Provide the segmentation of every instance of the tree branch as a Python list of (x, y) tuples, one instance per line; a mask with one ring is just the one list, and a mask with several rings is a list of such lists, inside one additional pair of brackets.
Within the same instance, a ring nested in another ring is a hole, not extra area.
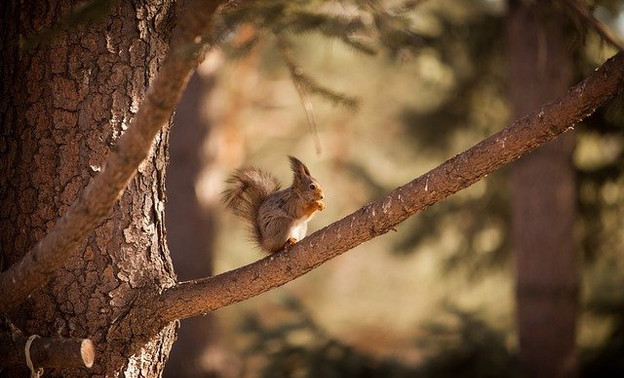
[(139, 165), (149, 153), (153, 140), (159, 131), (169, 120), (191, 73), (201, 61), (212, 26), (211, 18), (223, 0), (199, 0), (190, 3), (173, 34), (170, 50), (159, 72), (153, 81), (133, 121), (109, 155), (100, 174), (93, 179), (64, 215), (60, 218), (51, 231), (28, 252), (22, 259), (0, 275), (0, 313), (6, 312), (10, 308), (18, 304), (35, 290), (47, 283), (68, 258), (79, 251), (95, 228), (105, 220), (128, 183), (134, 176)]
[(510, 162), (550, 141), (589, 115), (624, 89), (624, 53), (620, 53), (610, 59), (588, 78), (568, 91), (565, 95), (543, 106), (533, 113), (521, 119), (462, 153), (455, 156), (424, 175), (396, 189), (386, 196), (365, 206), (352, 214), (314, 233), (288, 249), (237, 269), (211, 277), (181, 283), (163, 292), (151, 310), (160, 316), (156, 321), (163, 325), (175, 320), (199, 315), (252, 297), (284, 284), (308, 272), (323, 263), (373, 238), (392, 230), (400, 222), (476, 182)]

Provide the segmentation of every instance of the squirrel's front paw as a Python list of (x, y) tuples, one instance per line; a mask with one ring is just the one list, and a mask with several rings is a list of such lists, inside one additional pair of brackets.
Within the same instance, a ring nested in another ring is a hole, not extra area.
[(296, 242), (297, 244), (297, 239), (293, 238), (295, 237), (291, 237), (286, 241), (285, 246), (286, 247), (288, 247), (294, 245)]

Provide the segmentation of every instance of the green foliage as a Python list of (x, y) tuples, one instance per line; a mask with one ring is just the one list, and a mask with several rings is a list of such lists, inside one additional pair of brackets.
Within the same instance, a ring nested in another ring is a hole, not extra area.
[[(453, 144), (459, 135), (469, 135), (475, 142), (497, 130), (506, 120), (506, 115), (489, 104), (505, 97), (505, 64), (503, 55), (505, 42), (505, 20), (502, 14), (492, 12), (486, 7), (460, 1), (458, 7), (466, 7), (468, 16), (459, 18), (442, 8), (432, 13), (443, 32), (432, 39), (430, 48), (435, 49), (435, 58), (453, 73), (454, 80), (450, 88), (444, 91), (438, 91), (438, 103), (429, 109), (404, 108), (401, 117), (407, 135), (411, 142), (423, 154), (440, 155), (441, 160), (457, 152)], [(470, 278), (481, 278), (490, 268), (499, 267), (507, 261), (509, 251), (508, 218), (506, 177), (503, 171), (486, 179), (480, 194), (453, 198), (438, 204), (408, 223), (407, 233), (394, 247), (394, 253), (404, 254), (417, 250), (418, 245), (441, 238), (450, 230), (461, 239), (454, 252), (447, 257), (447, 270), (461, 269)], [(483, 238), (490, 239), (486, 244), (482, 242)]]
[(439, 320), (433, 321), (425, 326), (426, 336), (420, 339), (421, 347), (432, 351), (431, 356), (423, 366), (424, 377), (440, 378), (449, 377), (501, 377), (518, 377), (516, 359), (506, 347), (505, 334), (492, 328), (487, 322), (479, 318), (476, 314), (460, 310), (451, 306), (442, 317), (450, 317), (451, 323), (458, 324), (455, 326), (449, 325)]
[(604, 260), (597, 264), (597, 269), (589, 275), (589, 290), (587, 304), (587, 311), (603, 321), (610, 321), (612, 325), (609, 335), (603, 343), (595, 347), (583, 350), (581, 357), (582, 363), (582, 375), (586, 377), (619, 377), (624, 376), (624, 331), (624, 276), (621, 269), (621, 262), (616, 260)]
[(339, 341), (331, 336), (316, 324), (312, 316), (299, 301), (292, 297), (284, 300), (284, 307), (290, 314), (290, 319), (273, 326), (266, 326), (256, 314), (247, 314), (243, 328), (244, 332), (252, 337), (252, 341), (246, 351), (243, 358), (246, 362), (260, 356), (264, 361), (264, 366), (258, 376), (269, 378), (304, 377), (325, 377), (329, 378), (350, 377), (398, 377), (414, 377), (414, 369), (404, 365), (397, 361), (373, 357)]
[(492, 328), (484, 321), (474, 314), (450, 308), (442, 316), (450, 319), (452, 324), (445, 323), (441, 321), (433, 321), (423, 328), (425, 335), (419, 340), (419, 348), (426, 357), (424, 363), (418, 365), (408, 364), (397, 359), (383, 358), (369, 354), (333, 338), (318, 325), (302, 304), (293, 298), (284, 301), (284, 308), (290, 312), (291, 320), (279, 323), (273, 326), (266, 326), (257, 314), (247, 314), (243, 328), (246, 334), (252, 338), (244, 357), (245, 362), (261, 356), (264, 360), (264, 365), (259, 376), (268, 378), (293, 377), (380, 377), (391, 377), (395, 378), (408, 377), (436, 378), (453, 377), (477, 378), (496, 377), (517, 377), (515, 359), (506, 347), (504, 334)]
[[(368, 55), (375, 55), (381, 48), (393, 54), (403, 49), (419, 48), (425, 44), (426, 38), (412, 30), (410, 18), (404, 13), (415, 8), (417, 2), (409, 2), (391, 11), (384, 9), (378, 1), (359, 1), (339, 4), (329, 1), (265, 1), (247, 2), (222, 14), (222, 22), (227, 30), (234, 30), (239, 26), (244, 24), (253, 26), (256, 35), (240, 44), (226, 43), (223, 48), (233, 57), (241, 57), (251, 52), (260, 43), (266, 40), (277, 42), (280, 51), (304, 105), (308, 102), (307, 94), (316, 94), (334, 104), (345, 106), (350, 109), (356, 109), (358, 105), (357, 99), (326, 87), (322, 82), (309, 75), (297, 61), (292, 46), (297, 44), (297, 37), (315, 32), (326, 38), (340, 41), (355, 51)], [(311, 113), (307, 108), (308, 121), (313, 124)]]
[(292, 52), (292, 45), (283, 38), (278, 41), (279, 43), (280, 49), (289, 71), (293, 82), (299, 91), (305, 93), (301, 96), (303, 97), (307, 92), (317, 94), (327, 99), (333, 103), (342, 105), (350, 109), (356, 109), (358, 105), (357, 99), (345, 95), (332, 90), (322, 85), (314, 79), (304, 73), (303, 69), (296, 62)]
[[(254, 2), (245, 3), (223, 14), (223, 23), (233, 28), (244, 23), (253, 25), (258, 30), (288, 37), (289, 36), (315, 32), (327, 37), (339, 40), (365, 54), (371, 54), (376, 52), (375, 45), (382, 47), (397, 48), (412, 47), (425, 40), (425, 36), (420, 35), (413, 30), (407, 12), (415, 8), (417, 2), (409, 2), (390, 11), (383, 8), (380, 2), (368, 1), (344, 2), (340, 4), (330, 1), (288, 1), (284, 0), (274, 1), (261, 0)], [(370, 44), (363, 42), (366, 36)]]
[[(472, 16), (459, 20), (447, 12), (436, 13), (444, 32), (432, 41), (430, 47), (435, 49), (437, 58), (452, 70), (456, 79), (449, 91), (439, 93), (440, 102), (431, 109), (404, 108), (402, 117), (407, 133), (420, 152), (445, 156), (453, 155), (452, 144), (458, 134), (470, 132), (478, 136), (485, 136), (495, 131), (495, 127), (484, 122), (483, 114), (491, 110), (483, 106), (497, 97), (506, 98), (506, 63), (502, 54), (505, 49), (505, 20), (501, 15), (472, 7)], [(580, 147), (588, 145), (591, 150), (601, 150), (600, 143), (607, 143), (609, 148), (603, 148), (599, 159), (577, 155), (576, 164), (579, 187), (579, 217), (581, 241), (585, 258), (591, 261), (620, 248), (624, 240), (618, 230), (622, 223), (614, 220), (623, 218), (624, 210), (621, 205), (624, 194), (619, 188), (623, 186), (624, 135), (624, 97), (619, 96), (608, 106), (597, 110), (577, 131)], [(486, 268), (504, 263), (509, 253), (508, 214), (506, 206), (508, 199), (504, 171), (487, 179), (486, 190), (481, 197), (465, 200), (451, 199), (435, 206), (410, 224), (411, 231), (395, 248), (395, 252), (406, 253), (415, 250), (419, 244), (441, 236), (442, 227), (456, 227), (465, 241), (448, 260), (448, 268), (466, 267), (471, 276), (479, 277)], [(576, 62), (579, 81), (595, 68), (595, 48), (580, 50)], [(494, 226), (503, 237), (496, 248), (485, 251), (475, 247), (480, 234)], [(619, 9), (611, 2), (606, 3), (607, 9)], [(448, 217), (454, 217), (459, 220), (451, 224)], [(577, 27), (570, 33), (579, 33)]]
[[(581, 228), (581, 241), (583, 249), (583, 254), (587, 262), (595, 262), (605, 257), (612, 258), (615, 251), (621, 250), (624, 239), (621, 232), (624, 213), (624, 163), (624, 114), (622, 110), (624, 106), (624, 96), (620, 95), (604, 108), (598, 109), (596, 113), (584, 122), (584, 127), (579, 129), (579, 151), (577, 161), (577, 174), (579, 178), (579, 195), (578, 199)], [(582, 153), (587, 150), (595, 150), (594, 157), (590, 159), (589, 153)]]
[[(577, 172), (579, 179), (579, 195), (580, 235), (583, 255), (586, 262), (588, 272), (585, 279), (588, 283), (587, 312), (601, 320), (611, 324), (611, 329), (603, 343), (582, 351), (582, 374), (587, 377), (615, 377), (624, 376), (624, 282), (621, 257), (624, 243), (622, 229), (624, 222), (624, 110), (624, 96), (620, 95), (607, 106), (597, 110), (595, 114), (584, 122), (584, 127), (579, 128), (579, 152), (577, 160)], [(599, 151), (590, 159), (586, 150)]]
[(450, 232), (460, 237), (461, 241), (455, 250), (445, 258), (445, 273), (459, 272), (465, 275), (468, 279), (477, 280), (487, 275), (491, 270), (504, 266), (508, 261), (510, 245), (508, 223), (509, 216), (508, 201), (508, 194), (505, 183), (506, 177), (503, 173), (486, 178), (481, 195), (449, 200), (435, 206), (408, 223), (408, 229), (405, 235), (394, 245), (393, 252), (400, 255), (410, 253), (423, 243), (431, 242), (443, 238), (445, 232)]
[(476, 113), (483, 112), (479, 96), (490, 91), (500, 96), (505, 96), (504, 80), (506, 74), (503, 57), (505, 38), (505, 25), (502, 15), (484, 13), (459, 23), (441, 14), (438, 20), (445, 31), (432, 44), (441, 63), (450, 68), (456, 79), (451, 90), (440, 94), (440, 101), (436, 107), (425, 111), (407, 108), (403, 112), (403, 119), (408, 134), (416, 143), (427, 151), (448, 149), (452, 134), (459, 129), (471, 129), (478, 133), (496, 127), (493, 125), (479, 124), (475, 122), (478, 118)]

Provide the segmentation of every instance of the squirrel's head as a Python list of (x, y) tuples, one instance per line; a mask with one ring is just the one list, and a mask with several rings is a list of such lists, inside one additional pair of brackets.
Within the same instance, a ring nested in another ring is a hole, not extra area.
[(293, 182), (293, 187), (301, 197), (309, 203), (317, 203), (320, 211), (325, 208), (325, 207), (322, 201), (324, 197), (324, 192), (319, 182), (311, 176), (308, 169), (301, 161), (294, 157), (289, 156), (292, 171), (294, 175)]

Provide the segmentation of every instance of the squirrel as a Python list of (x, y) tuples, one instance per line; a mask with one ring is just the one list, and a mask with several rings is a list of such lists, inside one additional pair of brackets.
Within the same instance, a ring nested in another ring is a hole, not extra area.
[(238, 170), (230, 176), (227, 182), (230, 186), (222, 194), (222, 202), (236, 215), (246, 220), (249, 224), (252, 238), (261, 249), (269, 253), (273, 253), (292, 245), (305, 237), (307, 230), (307, 224), (316, 212), (324, 210), (326, 206), (322, 201), (324, 197), (323, 189), (317, 180), (312, 177), (307, 167), (295, 157), (289, 156), (290, 165), (294, 176), (291, 186), (280, 190), (281, 185), (275, 177), (265, 171), (255, 168), (243, 168)]

